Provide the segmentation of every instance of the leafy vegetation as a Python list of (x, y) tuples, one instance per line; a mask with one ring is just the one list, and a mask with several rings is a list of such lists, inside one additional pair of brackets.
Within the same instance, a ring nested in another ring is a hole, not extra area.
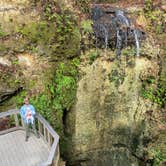
[(153, 84), (155, 82), (155, 78), (153, 77), (149, 77), (145, 80), (144, 80), (143, 84), (143, 88), (142, 89), (141, 94), (144, 98), (149, 99), (153, 102), (157, 103), (158, 104), (162, 107), (166, 106), (165, 105), (166, 99), (166, 88), (165, 86), (166, 78), (165, 76), (161, 76), (159, 82), (158, 86), (156, 88), (152, 87), (154, 86), (150, 87), (150, 84)]
[(166, 162), (166, 158), (162, 152), (158, 150), (159, 151), (154, 151), (154, 162), (153, 166), (157, 166), (163, 162)]
[(81, 22), (81, 30), (82, 30), (84, 34), (91, 33), (93, 32), (92, 24), (93, 24), (92, 20), (85, 20)]
[[(75, 101), (76, 85), (78, 77), (78, 73), (77, 68), (79, 64), (79, 60), (75, 59), (70, 62), (62, 63), (60, 63), (53, 78), (45, 85), (45, 89), (42, 93), (38, 94), (34, 94), (31, 99), (31, 102), (36, 108), (51, 124), (56, 130), (58, 132), (62, 135), (63, 129), (63, 125), (62, 121), (63, 111), (65, 110), (69, 110), (74, 101)], [(22, 104), (23, 99), (28, 93), (27, 91), (23, 91), (21, 95), (17, 99), (17, 105), (20, 107)]]
[(7, 34), (4, 30), (3, 32), (2, 28), (0, 24), (0, 37), (3, 37), (7, 35)]
[[(61, 137), (61, 148), (62, 148), (61, 152), (63, 153), (65, 147), (63, 148), (66, 137), (64, 135), (64, 127), (63, 120), (64, 112), (65, 114), (67, 110), (68, 112), (75, 101), (76, 96), (76, 92), (78, 76), (78, 71), (77, 69), (79, 65), (79, 59), (75, 58), (77, 59), (74, 59), (69, 62), (61, 62), (58, 66), (54, 75), (48, 76), (49, 78), (46, 84), (45, 85), (45, 90), (39, 94), (35, 94), (31, 97), (30, 101), (35, 107), (38, 112), (42, 114), (45, 119), (49, 121), (49, 122), (58, 133)], [(22, 104), (23, 98), (30, 93), (26, 90), (24, 90), (16, 99), (18, 107), (20, 107), (23, 103)]]
[(92, 51), (89, 55), (90, 60), (89, 62), (90, 66), (97, 58), (98, 56), (99, 58), (99, 52), (95, 51), (93, 53)]
[(113, 69), (110, 74), (109, 77), (110, 82), (115, 82), (115, 86), (118, 87), (122, 84), (123, 84), (125, 78), (125, 74), (124, 71), (120, 70), (118, 71), (117, 69)]
[[(62, 57), (63, 58), (76, 56), (80, 47), (80, 33), (78, 27), (77, 27), (75, 19), (71, 12), (70, 12), (66, 10), (59, 14), (55, 12), (52, 11), (51, 6), (47, 5), (45, 10), (45, 15), (43, 20), (38, 22), (34, 22), (25, 26), (17, 28), (17, 33), (20, 33), (23, 38), (29, 41), (27, 47), (27, 49), (33, 51), (31, 52), (36, 52), (40, 53), (40, 52), (45, 55), (53, 57), (57, 60), (56, 58)], [(40, 48), (40, 50), (37, 49)]]
[(152, 148), (150, 151), (151, 158), (153, 158), (153, 166), (157, 166), (161, 165), (166, 162), (166, 153), (162, 153), (164, 152), (160, 150), (163, 148), (159, 147), (161, 148)]
[(122, 50), (122, 54), (126, 56), (131, 56), (131, 57), (136, 55), (136, 49), (133, 47), (128, 47)]
[(157, 7), (155, 7), (153, 3), (155, 3), (151, 0), (145, 0), (145, 4), (144, 11), (145, 15), (149, 22), (148, 30), (154, 32), (156, 34), (160, 34), (164, 32), (164, 30), (165, 24), (164, 26), (165, 18), (166, 14), (161, 10)]
[(89, 8), (90, 0), (78, 0), (80, 1), (76, 0), (75, 3), (76, 6), (80, 8), (80, 10), (84, 13), (89, 13), (90, 11), (90, 6)]

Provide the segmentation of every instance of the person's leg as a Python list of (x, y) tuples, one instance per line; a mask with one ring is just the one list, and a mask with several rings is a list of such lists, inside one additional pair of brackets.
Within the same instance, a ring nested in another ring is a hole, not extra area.
[(37, 138), (39, 138), (39, 134), (38, 134), (35, 124), (35, 120), (34, 123), (32, 125), (33, 130)]
[(29, 124), (27, 123), (25, 123), (25, 130), (26, 132), (25, 137), (25, 141), (28, 141), (29, 135)]

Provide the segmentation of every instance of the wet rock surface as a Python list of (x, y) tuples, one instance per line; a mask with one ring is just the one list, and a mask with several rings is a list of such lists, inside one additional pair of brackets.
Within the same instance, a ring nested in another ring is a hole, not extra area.
[(130, 45), (135, 45), (136, 49), (136, 55), (139, 56), (139, 52), (141, 40), (145, 39), (145, 33), (137, 28), (127, 16), (127, 14), (123, 9), (113, 8), (110, 7), (105, 9), (98, 6), (96, 6), (92, 8), (92, 13), (93, 25), (94, 33), (97, 39), (97, 46), (105, 48), (116, 48), (116, 55), (119, 56), (121, 55), (121, 50), (126, 47)]

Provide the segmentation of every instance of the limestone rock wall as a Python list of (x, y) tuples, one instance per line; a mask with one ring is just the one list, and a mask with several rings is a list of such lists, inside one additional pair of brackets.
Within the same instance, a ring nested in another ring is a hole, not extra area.
[[(132, 165), (136, 166), (145, 160), (143, 152), (144, 147), (148, 145), (149, 140), (153, 139), (155, 132), (151, 133), (146, 117), (147, 112), (150, 110), (155, 114), (157, 107), (149, 101), (145, 100), (141, 97), (142, 79), (148, 77), (148, 75), (154, 76), (157, 82), (159, 71), (159, 65), (156, 57), (150, 60), (146, 57), (130, 58), (128, 59), (124, 56), (117, 60), (112, 61), (112, 62), (104, 58), (104, 54), (91, 65), (84, 65), (80, 68), (82, 75), (82, 77), (78, 83), (77, 96), (76, 104), (68, 116), (68, 131), (72, 136), (72, 145), (69, 154), (69, 165), (76, 166), (74, 165), (83, 166), (93, 166), (91, 165), (100, 166), (128, 166)], [(131, 67), (131, 60), (133, 64)], [(157, 57), (157, 54), (153, 56)]]
[(26, 89), (33, 93), (37, 92), (42, 91), (44, 82), (44, 75), (45, 71), (51, 66), (48, 64), (48, 59), (43, 57), (39, 57), (36, 53), (27, 50), (27, 46), (28, 44), (26, 40), (22, 38), (22, 37), (19, 33), (19, 28), (25, 26), (34, 22), (38, 22), (40, 18), (40, 14), (36, 7), (34, 7), (32, 1), (28, 0), (1, 0), (0, 3), (0, 104), (0, 112), (11, 108), (16, 108), (16, 102), (14, 101), (7, 103), (4, 102), (21, 91)]

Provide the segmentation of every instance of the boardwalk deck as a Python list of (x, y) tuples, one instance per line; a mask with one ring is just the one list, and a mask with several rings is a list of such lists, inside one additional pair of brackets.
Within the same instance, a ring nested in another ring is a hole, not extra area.
[(41, 162), (46, 161), (49, 155), (50, 150), (49, 148), (42, 138), (36, 138), (32, 133), (31, 135), (28, 141), (29, 142), (25, 142), (25, 131), (21, 130), (19, 130), (17, 131), (12, 132), (0, 136), (0, 166), (38, 166)]

